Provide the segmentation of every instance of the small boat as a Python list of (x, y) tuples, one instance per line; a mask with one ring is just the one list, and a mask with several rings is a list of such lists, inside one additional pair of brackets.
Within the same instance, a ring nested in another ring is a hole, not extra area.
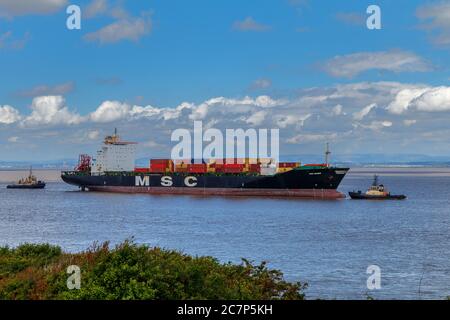
[(349, 192), (349, 196), (353, 199), (360, 200), (401, 200), (406, 199), (406, 195), (392, 195), (386, 188), (383, 184), (378, 184), (378, 176), (375, 174), (373, 183), (365, 193), (362, 193), (362, 191), (355, 191)]
[(46, 184), (45, 182), (39, 180), (34, 176), (32, 172), (32, 168), (30, 168), (30, 171), (28, 177), (20, 179), (16, 184), (7, 185), (8, 190), (9, 189), (41, 189), (45, 188)]

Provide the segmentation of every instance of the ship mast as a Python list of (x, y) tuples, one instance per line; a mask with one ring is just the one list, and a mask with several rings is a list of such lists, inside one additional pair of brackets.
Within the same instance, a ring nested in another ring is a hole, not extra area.
[(331, 151), (329, 149), (329, 143), (326, 143), (325, 159), (325, 163), (328, 168), (329, 166), (329, 160), (331, 153)]

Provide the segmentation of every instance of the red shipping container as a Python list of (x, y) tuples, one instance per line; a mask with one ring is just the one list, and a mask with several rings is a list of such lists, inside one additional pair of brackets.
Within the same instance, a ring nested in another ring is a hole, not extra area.
[(169, 159), (151, 159), (150, 162), (152, 164), (166, 164), (171, 160)]
[(151, 170), (148, 168), (136, 168), (135, 167), (134, 172), (143, 173), (147, 173)]
[(150, 171), (153, 172), (165, 172), (167, 167), (166, 166), (165, 164), (152, 164), (150, 168)]
[(190, 164), (192, 165), (188, 165), (188, 172), (195, 173), (205, 173), (207, 169), (207, 168), (206, 164)]
[(260, 172), (260, 170), (261, 166), (258, 164), (250, 164), (249, 167), (249, 171), (252, 172), (257, 173), (255, 172)]
[(278, 165), (279, 168), (293, 168), (298, 166), (298, 163), (294, 162), (280, 162)]
[(244, 167), (244, 165), (242, 164), (225, 164), (224, 167), (227, 168), (232, 168), (241, 169), (241, 171)]
[(325, 167), (328, 165), (326, 164), (306, 164), (303, 166), (312, 166), (315, 167), (313, 166), (318, 167)]

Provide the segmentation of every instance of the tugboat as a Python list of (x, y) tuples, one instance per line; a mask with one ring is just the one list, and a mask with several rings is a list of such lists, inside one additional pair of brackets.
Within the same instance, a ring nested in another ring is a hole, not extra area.
[(20, 179), (16, 184), (7, 185), (8, 190), (9, 189), (42, 189), (46, 186), (45, 182), (39, 180), (34, 176), (32, 172), (32, 168), (30, 166), (30, 169), (28, 177)]
[(361, 191), (357, 191), (349, 192), (349, 196), (353, 199), (362, 200), (401, 200), (406, 199), (406, 195), (393, 195), (387, 190), (383, 184), (378, 184), (378, 175), (374, 175), (374, 180), (372, 184), (365, 194)]

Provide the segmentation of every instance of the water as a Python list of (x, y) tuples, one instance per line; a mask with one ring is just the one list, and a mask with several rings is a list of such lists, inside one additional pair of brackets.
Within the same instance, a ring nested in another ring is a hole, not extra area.
[[(0, 245), (14, 246), (25, 242), (58, 244), (68, 251), (79, 251), (87, 248), (95, 241), (110, 240), (114, 244), (134, 235), (136, 242), (179, 250), (196, 255), (211, 255), (225, 262), (240, 262), (241, 256), (256, 261), (268, 261), (270, 267), (281, 269), (289, 281), (307, 281), (310, 287), (306, 292), (308, 298), (364, 299), (367, 293), (376, 298), (389, 299), (443, 299), (450, 294), (450, 174), (424, 172), (420, 169), (408, 169), (400, 172), (393, 170), (382, 176), (382, 182), (393, 190), (409, 195), (408, 200), (379, 202), (343, 200), (339, 201), (327, 201), (268, 199), (199, 198), (185, 196), (159, 196), (88, 193), (78, 192), (74, 187), (58, 182), (50, 182), (46, 190), (7, 190), (4, 183), (0, 183)], [(346, 176), (340, 190), (365, 189), (371, 181), (370, 172), (366, 169)], [(369, 265), (378, 265), (381, 269), (381, 290), (369, 291), (366, 285), (367, 277), (366, 270)]]

